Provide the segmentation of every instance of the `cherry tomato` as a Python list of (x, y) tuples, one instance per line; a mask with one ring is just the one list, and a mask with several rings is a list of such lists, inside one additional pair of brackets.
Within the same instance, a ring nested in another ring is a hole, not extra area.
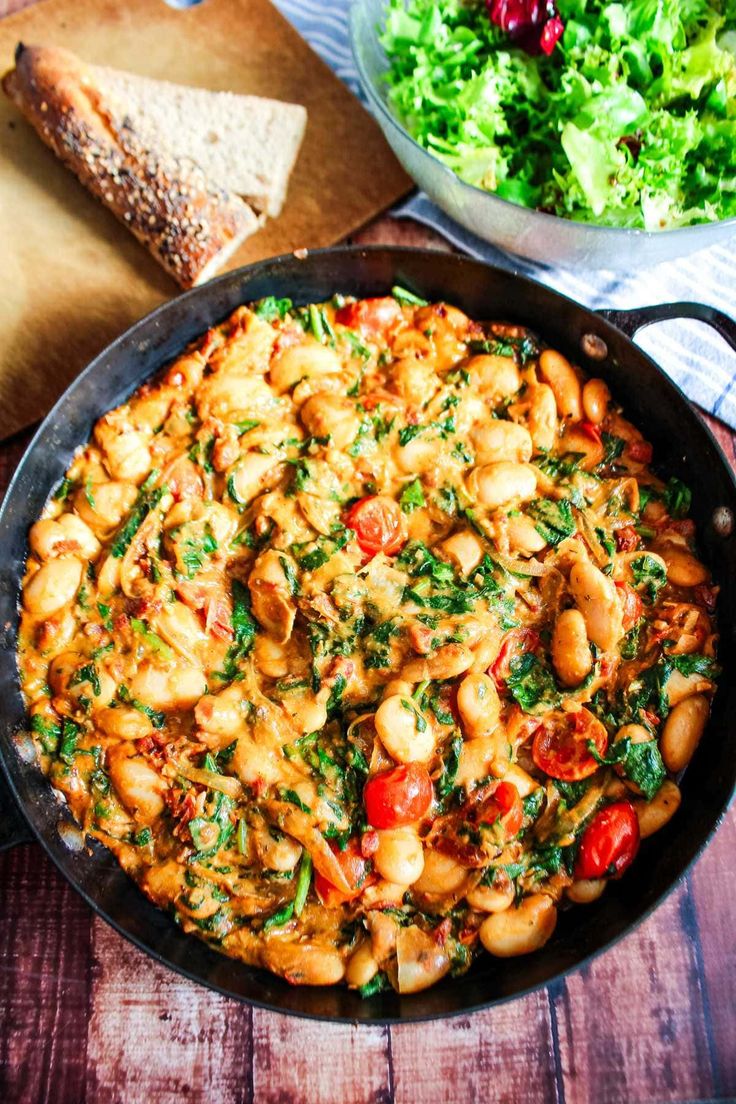
[(575, 712), (554, 711), (547, 716), (535, 734), (532, 749), (532, 757), (537, 767), (553, 778), (568, 782), (584, 779), (595, 772), (599, 765), (588, 749), (588, 742), (592, 740), (599, 755), (603, 755), (607, 749), (608, 739), (605, 727), (586, 708)]
[(623, 614), (622, 623), (624, 631), (628, 631), (642, 617), (643, 605), (642, 600), (635, 590), (628, 584), (624, 582), (618, 581), (615, 583), (621, 601)]
[(508, 631), (504, 636), (498, 656), (488, 671), (495, 681), (499, 689), (504, 689), (509, 675), (512, 660), (528, 652), (533, 652), (538, 648), (540, 641), (539, 635), (533, 629), (523, 628), (515, 628)]
[(635, 462), (646, 464), (651, 462), (653, 455), (653, 446), (648, 442), (637, 439), (627, 443), (626, 450), (626, 454), (629, 459)]
[(360, 840), (354, 837), (349, 840), (345, 850), (340, 850), (335, 843), (329, 844), (347, 880), (355, 888), (348, 895), (336, 887), (321, 873), (316, 872), (314, 882), (315, 890), (322, 904), (329, 908), (336, 908), (360, 895), (363, 890), (368, 872), (368, 865), (362, 854)]
[(579, 427), (581, 432), (598, 445), (602, 444), (602, 434), (599, 426), (589, 421), (581, 421)]
[(583, 833), (575, 866), (575, 876), (584, 879), (596, 879), (604, 877), (618, 877), (630, 866), (638, 851), (640, 839), (639, 822), (632, 802), (622, 801), (611, 804), (597, 813)]
[(356, 329), (369, 336), (378, 337), (383, 335), (385, 331), (395, 325), (404, 317), (399, 303), (392, 297), (364, 299), (354, 303), (347, 304), (336, 312), (335, 321), (351, 329)]
[(358, 542), (362, 550), (371, 557), (380, 551), (392, 556), (401, 548), (405, 539), (403, 529), (401, 509), (396, 501), (388, 496), (378, 495), (365, 497), (354, 504), (350, 509), (346, 517), (346, 525), (355, 531)]
[(378, 829), (389, 829), (408, 825), (418, 820), (426, 814), (432, 802), (433, 790), (429, 774), (425, 767), (418, 763), (409, 763), (377, 774), (368, 780), (363, 791), (363, 797), (368, 823)]
[(640, 542), (640, 538), (633, 526), (627, 525), (616, 530), (614, 534), (617, 550), (627, 552), (636, 550), (639, 546)]
[(485, 823), (493, 823), (499, 820), (502, 826), (507, 840), (516, 836), (521, 828), (523, 819), (523, 804), (516, 786), (512, 783), (500, 781), (488, 800), (483, 804), (481, 820)]
[(495, 853), (519, 832), (523, 819), (523, 805), (517, 789), (512, 783), (495, 781), (475, 787), (462, 807), (436, 819), (428, 837), (430, 847), (457, 860), (460, 864), (470, 868), (478, 868), (486, 866)]

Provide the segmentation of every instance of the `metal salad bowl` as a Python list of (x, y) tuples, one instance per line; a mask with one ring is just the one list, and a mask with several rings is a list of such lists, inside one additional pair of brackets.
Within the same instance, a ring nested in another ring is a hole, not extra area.
[[(163, 965), (231, 997), (284, 1013), (358, 1023), (404, 1022), (448, 1016), (494, 1005), (549, 983), (582, 964), (632, 930), (672, 890), (707, 843), (723, 817), (736, 785), (736, 746), (732, 719), (736, 714), (736, 485), (731, 470), (707, 428), (676, 386), (630, 339), (641, 326), (682, 314), (714, 325), (736, 350), (736, 323), (723, 314), (693, 302), (632, 310), (593, 312), (540, 284), (472, 260), (428, 250), (346, 247), (264, 261), (225, 275), (163, 305), (127, 331), (96, 358), (71, 385), (42, 424), (19, 465), (0, 510), (0, 677), (4, 691), (0, 716), (0, 847), (36, 840), (93, 910), (123, 935)], [(642, 844), (640, 856), (621, 881), (612, 882), (598, 902), (561, 911), (555, 935), (541, 951), (514, 960), (480, 956), (466, 976), (445, 979), (427, 991), (407, 996), (385, 991), (366, 1000), (345, 988), (301, 988), (223, 955), (182, 930), (146, 898), (108, 850), (94, 839), (84, 840), (38, 765), (29, 739), (16, 662), (19, 593), (26, 560), (28, 530), (100, 416), (126, 399), (145, 379), (183, 351), (187, 344), (243, 303), (269, 295), (291, 298), (297, 306), (328, 299), (337, 291), (358, 297), (385, 295), (398, 283), (426, 299), (452, 302), (476, 319), (496, 319), (526, 325), (587, 370), (605, 379), (633, 422), (644, 428), (664, 472), (683, 478), (694, 488), (693, 509), (703, 557), (719, 586), (720, 661), (724, 669), (709, 725), (682, 782), (682, 807), (665, 828)]]
[(385, 13), (385, 0), (354, 0), (350, 15), (351, 45), (362, 85), (372, 110), (394, 152), (406, 171), (437, 205), (460, 224), (484, 240), (519, 256), (548, 264), (594, 270), (599, 269), (628, 272), (634, 267), (645, 268), (678, 258), (736, 237), (736, 218), (655, 232), (638, 229), (616, 228), (575, 221), (518, 205), (468, 183), (424, 148), (409, 134), (388, 103), (388, 86), (383, 78), (389, 66), (379, 36)]

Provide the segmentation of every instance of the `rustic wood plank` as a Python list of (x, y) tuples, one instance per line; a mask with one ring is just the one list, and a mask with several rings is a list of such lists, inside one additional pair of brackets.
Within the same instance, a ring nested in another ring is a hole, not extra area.
[(736, 866), (732, 860), (736, 850), (736, 810), (732, 810), (713, 841), (696, 866), (691, 876), (692, 890), (692, 914), (691, 935), (702, 957), (701, 970), (705, 985), (704, 993), (706, 1021), (714, 1066), (715, 1093), (725, 1099), (736, 1099), (736, 940), (734, 936), (735, 913), (732, 905), (736, 898)]
[(334, 1025), (292, 1018), (253, 1009), (254, 1100), (261, 1104), (295, 1104), (302, 1101), (309, 1104), (387, 1104), (391, 1100), (388, 1057), (389, 1046), (387, 1029), (378, 1027)]
[(181, 1104), (182, 1098), (193, 1104), (244, 1104), (251, 1101), (251, 1012), (247, 1007), (194, 984), (157, 964), (122, 938), (98, 918), (93, 927), (94, 960), (88, 1037), (86, 1101), (90, 1104), (128, 1104), (133, 1101), (160, 1104)]
[(683, 915), (690, 907), (688, 886), (675, 892), (655, 914), (620, 944), (554, 988), (553, 1003), (557, 1022), (566, 1104), (636, 1104), (640, 1101), (687, 1101), (713, 1097), (714, 1087), (696, 950)]
[(444, 237), (427, 227), (423, 226), (411, 219), (396, 219), (387, 215), (373, 221), (359, 232), (346, 239), (346, 243), (366, 245), (378, 245), (404, 247), (429, 248), (452, 253), (458, 252)]
[(72, 1104), (83, 1100), (86, 1062), (86, 1029), (90, 983), (90, 948), (91, 914), (84, 902), (67, 884), (36, 845), (27, 845), (0, 854), (0, 1100), (39, 1104)]
[(472, 1016), (419, 1025), (391, 1028), (395, 1104), (469, 1104), (484, 1100), (496, 1104), (551, 1104), (559, 1099), (549, 1001), (545, 990)]

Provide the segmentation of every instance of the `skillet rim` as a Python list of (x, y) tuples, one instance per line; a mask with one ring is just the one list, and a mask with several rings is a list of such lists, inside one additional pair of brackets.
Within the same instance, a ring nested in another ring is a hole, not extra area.
[[(681, 389), (647, 353), (634, 343), (633, 338), (596, 311), (548, 286), (519, 273), (457, 253), (448, 253), (432, 248), (374, 245), (348, 245), (305, 251), (304, 257), (293, 252), (264, 259), (225, 273), (199, 287), (188, 290), (156, 307), (101, 350), (67, 387), (40, 424), (22, 455), (0, 505), (0, 541), (9, 505), (14, 498), (26, 461), (54, 427), (60, 408), (72, 399), (76, 390), (124, 343), (153, 331), (162, 316), (191, 301), (209, 296), (224, 284), (246, 280), (262, 273), (278, 278), (280, 270), (309, 260), (337, 256), (359, 260), (380, 254), (386, 257), (395, 271), (403, 258), (420, 257), (451, 265), (490, 272), (528, 291), (536, 288), (580, 312), (600, 330), (612, 333), (638, 356), (642, 356), (681, 406), (685, 405), (718, 458), (736, 504), (736, 477), (717, 439)], [(247, 1005), (295, 1017), (326, 1022), (384, 1026), (453, 1018), (508, 1003), (543, 988), (553, 987), (581, 968), (588, 965), (640, 927), (682, 884), (722, 824), (736, 796), (736, 773), (720, 810), (684, 867), (641, 913), (595, 949), (545, 979), (538, 980), (511, 993), (499, 995), (444, 1012), (404, 1013), (389, 1015), (370, 1015), (370, 998), (364, 1001), (367, 1016), (331, 1015), (280, 1006), (258, 997), (246, 996), (167, 959), (166, 955), (126, 928), (106, 911), (63, 865), (62, 855), (57, 856), (43, 833), (26, 812), (8, 764), (11, 753), (0, 740), (0, 770), (17, 806), (19, 816), (64, 878), (98, 916), (157, 963), (213, 991)], [(168, 354), (143, 378), (148, 378), (177, 353)], [(11, 572), (18, 593), (25, 561), (20, 569)], [(15, 658), (17, 639), (11, 631), (9, 645)], [(199, 941), (211, 954), (223, 959), (222, 953)], [(124, 390), (129, 395), (142, 380)]]

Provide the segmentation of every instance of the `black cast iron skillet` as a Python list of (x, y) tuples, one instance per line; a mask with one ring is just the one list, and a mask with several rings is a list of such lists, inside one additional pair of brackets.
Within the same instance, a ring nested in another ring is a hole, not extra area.
[[(736, 716), (736, 485), (719, 447), (679, 390), (629, 339), (642, 325), (682, 314), (710, 323), (736, 348), (736, 324), (724, 315), (699, 304), (676, 304), (625, 312), (593, 312), (536, 283), (474, 261), (437, 252), (380, 248), (329, 249), (298, 259), (290, 255), (232, 272), (159, 308), (116, 341), (79, 376), (42, 424), (17, 470), (0, 513), (0, 676), (4, 693), (0, 721), (0, 754), (10, 792), (0, 797), (0, 841), (7, 845), (36, 837), (65, 877), (98, 914), (159, 962), (222, 993), (278, 1011), (333, 1020), (368, 1022), (402, 1022), (466, 1012), (520, 995), (561, 976), (626, 934), (666, 896), (704, 847), (724, 815), (736, 783), (736, 743), (730, 718)], [(465, 978), (446, 980), (424, 993), (402, 997), (389, 992), (365, 1001), (345, 989), (296, 989), (270, 975), (227, 958), (179, 930), (168, 916), (148, 902), (106, 849), (92, 840), (85, 849), (69, 848), (69, 815), (57, 801), (29, 752), (15, 660), (19, 583), (23, 573), (28, 530), (98, 417), (125, 399), (145, 378), (240, 304), (270, 294), (290, 297), (298, 304), (327, 299), (338, 291), (360, 297), (385, 294), (397, 282), (432, 300), (445, 299), (477, 318), (524, 323), (591, 372), (604, 377), (630, 417), (654, 444), (656, 461), (667, 472), (683, 478), (694, 490), (693, 510), (704, 556), (720, 586), (721, 659), (724, 670), (711, 721), (684, 780), (682, 808), (663, 831), (643, 843), (639, 858), (621, 882), (612, 883), (598, 903), (562, 912), (553, 940), (539, 953), (507, 961), (482, 956)]]

